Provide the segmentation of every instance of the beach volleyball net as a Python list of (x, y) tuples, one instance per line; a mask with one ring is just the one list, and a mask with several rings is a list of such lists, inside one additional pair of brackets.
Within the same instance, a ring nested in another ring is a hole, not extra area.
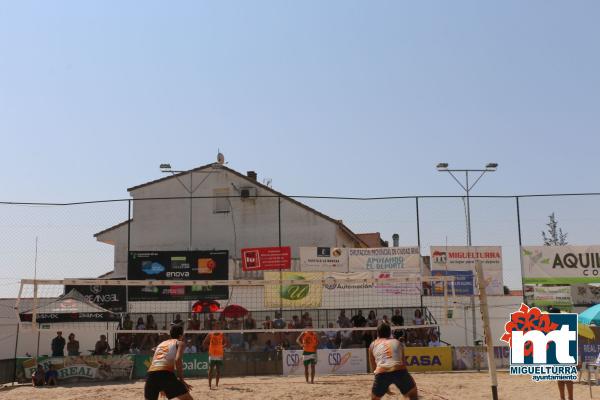
[(249, 351), (294, 348), (297, 336), (303, 331), (309, 329), (318, 333), (322, 347), (339, 348), (364, 345), (374, 338), (377, 325), (384, 322), (392, 326), (394, 335), (408, 345), (423, 346), (440, 338), (439, 324), (449, 316), (454, 302), (454, 279), (442, 276), (419, 278), (412, 277), (373, 279), (336, 279), (329, 277), (312, 278), (305, 273), (302, 279), (284, 278), (280, 279), (211, 281), (67, 279), (59, 280), (22, 280), (15, 308), (22, 330), (55, 330), (104, 333), (111, 336), (118, 351), (147, 351), (166, 335), (172, 325), (183, 325), (187, 336), (199, 347), (204, 336), (213, 331), (225, 331), (232, 348)]

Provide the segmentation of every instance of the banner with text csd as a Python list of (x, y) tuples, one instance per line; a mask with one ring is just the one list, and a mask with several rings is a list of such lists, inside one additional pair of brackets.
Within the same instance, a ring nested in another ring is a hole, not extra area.
[(567, 284), (597, 282), (600, 277), (600, 245), (594, 245), (592, 246), (525, 246), (521, 247), (521, 256), (524, 279), (524, 283), (557, 284)]
[(421, 271), (420, 268), (420, 255), (419, 248), (415, 246), (413, 247), (396, 247), (374, 248), (354, 248), (348, 249), (349, 261), (349, 268), (350, 272), (361, 272), (365, 271), (374, 272), (393, 272), (396, 274), (400, 273), (404, 275), (419, 275)]
[[(337, 375), (363, 373), (367, 373), (367, 350), (364, 348), (353, 348), (351, 349), (321, 349), (317, 350), (317, 358), (316, 375)], [(282, 355), (283, 369), (283, 375), (304, 375), (304, 370), (302, 352), (301, 350), (284, 350)]]
[(433, 371), (448, 371), (452, 370), (452, 347), (405, 347), (404, 350), (406, 364), (410, 372)]
[(474, 272), (476, 262), (481, 262), (484, 274), (484, 278), (487, 282), (487, 286), (486, 290), (488, 295), (503, 295), (502, 248), (498, 246), (431, 246), (431, 270), (434, 271), (470, 271)]
[(304, 273), (300, 272), (292, 272), (264, 271), (264, 280), (269, 281), (278, 281), (281, 273), (281, 280), (316, 281), (320, 281), (312, 283), (307, 282), (306, 284), (298, 283), (290, 284), (285, 282), (283, 285), (275, 284), (266, 284), (264, 288), (264, 303), (266, 308), (277, 308), (281, 307), (288, 308), (316, 308), (321, 307), (323, 288), (323, 284), (320, 282), (323, 278), (323, 273), (317, 272)]

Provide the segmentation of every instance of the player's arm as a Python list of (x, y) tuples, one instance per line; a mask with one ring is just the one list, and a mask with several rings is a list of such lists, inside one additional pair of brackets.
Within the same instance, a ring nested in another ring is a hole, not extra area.
[(376, 367), (376, 361), (374, 356), (372, 350), (371, 346), (369, 346), (368, 351), (368, 356), (369, 362), (371, 369), (371, 371), (375, 371)]
[(305, 333), (306, 332), (303, 332), (297, 337), (296, 342), (297, 344), (302, 347), (303, 346), (302, 339)]
[(228, 348), (230, 344), (230, 342), (227, 335), (223, 335), (223, 343), (224, 347)]
[(175, 358), (175, 364), (177, 375), (177, 376), (182, 383), (189, 389), (187, 390), (191, 389), (191, 385), (187, 384), (184, 379), (183, 370), (183, 356), (185, 347), (184, 346), (182, 341), (178, 341), (177, 346), (177, 350)]

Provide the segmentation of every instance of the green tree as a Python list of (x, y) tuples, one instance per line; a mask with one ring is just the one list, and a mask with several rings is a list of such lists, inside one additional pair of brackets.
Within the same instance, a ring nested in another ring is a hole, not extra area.
[(545, 246), (563, 246), (568, 244), (567, 240), (567, 233), (563, 233), (562, 228), (558, 228), (558, 222), (556, 218), (554, 211), (549, 217), (549, 222), (545, 225), (548, 227), (547, 232), (542, 231), (543, 242)]

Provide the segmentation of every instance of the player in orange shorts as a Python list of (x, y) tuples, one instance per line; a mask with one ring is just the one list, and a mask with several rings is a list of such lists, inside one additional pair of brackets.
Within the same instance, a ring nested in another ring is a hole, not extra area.
[[(305, 378), (307, 383), (309, 383), (309, 371), (308, 367), (311, 366), (310, 377), (310, 383), (313, 384), (314, 383), (315, 371), (317, 360), (317, 350), (319, 343), (319, 339), (315, 332), (311, 330), (306, 330), (299, 335), (297, 339), (297, 343), (302, 347), (303, 351), (303, 360), (305, 371)], [(312, 328), (312, 324), (309, 322), (305, 328)]]

